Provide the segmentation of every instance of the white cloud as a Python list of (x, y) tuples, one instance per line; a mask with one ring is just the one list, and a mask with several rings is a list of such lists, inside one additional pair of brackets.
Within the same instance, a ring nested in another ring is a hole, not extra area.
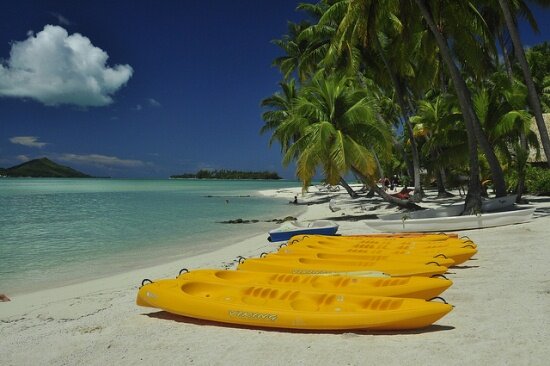
[(26, 155), (19, 155), (15, 158), (18, 160), (23, 163), (24, 162), (26, 162), (32, 159)]
[(50, 16), (51, 15), (57, 19), (58, 23), (64, 25), (69, 26), (67, 25), (72, 25), (72, 22), (70, 21), (65, 17), (59, 13), (55, 12), (50, 12)]
[(29, 147), (41, 148), (48, 144), (49, 143), (43, 142), (38, 142), (39, 137), (31, 136), (14, 136), (9, 139), (10, 142), (14, 144), (18, 144), (23, 145)]
[(152, 98), (148, 98), (148, 102), (150, 106), (155, 107), (161, 107), (161, 103), (156, 100)]
[(59, 160), (78, 163), (87, 165), (91, 165), (105, 167), (140, 167), (148, 164), (139, 160), (121, 159), (117, 157), (94, 154), (83, 155), (75, 154), (63, 154), (58, 157)]
[(12, 43), (9, 60), (0, 66), (0, 96), (31, 98), (39, 101), (46, 105), (72, 104), (79, 106), (103, 106), (112, 103), (112, 95), (126, 83), (133, 74), (133, 68), (129, 65), (117, 65), (110, 67), (106, 65), (109, 56), (106, 52), (92, 44), (90, 39), (78, 33), (69, 35), (65, 29), (59, 26), (46, 25), (43, 30), (35, 35), (31, 33), (26, 40)]

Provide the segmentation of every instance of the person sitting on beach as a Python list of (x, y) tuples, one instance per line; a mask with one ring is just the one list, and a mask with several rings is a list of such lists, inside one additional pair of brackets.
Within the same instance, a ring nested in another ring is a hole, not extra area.
[(390, 185), (390, 181), (386, 176), (384, 179), (384, 191), (387, 191)]
[(294, 199), (294, 200), (289, 203), (295, 204), (298, 204), (297, 194), (296, 196), (295, 194)]

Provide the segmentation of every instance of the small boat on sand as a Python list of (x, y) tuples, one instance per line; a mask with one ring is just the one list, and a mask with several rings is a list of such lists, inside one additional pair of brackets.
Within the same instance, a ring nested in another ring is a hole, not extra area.
[(302, 234), (334, 235), (336, 234), (339, 226), (333, 222), (328, 220), (318, 220), (312, 222), (290, 221), (285, 223), (278, 228), (270, 231), (268, 240), (273, 242), (280, 241), (288, 241), (292, 236)]
[(233, 282), (215, 283), (199, 279), (187, 279), (183, 278), (162, 280), (143, 285), (138, 292), (137, 305), (157, 308), (172, 313), (199, 319), (249, 326), (296, 329), (333, 330), (354, 329), (387, 330), (419, 329), (429, 326), (452, 310), (452, 306), (446, 303), (432, 302), (421, 299), (385, 297), (334, 292), (315, 292), (271, 285), (245, 285)]
[(536, 208), (518, 208), (520, 207), (503, 211), (487, 212), (476, 215), (448, 215), (441, 211), (436, 212), (441, 215), (430, 215), (429, 210), (398, 214), (393, 214), (392, 217), (385, 216), (375, 220), (365, 220), (366, 225), (376, 230), (386, 232), (438, 232), (486, 228), (523, 223), (531, 219)]

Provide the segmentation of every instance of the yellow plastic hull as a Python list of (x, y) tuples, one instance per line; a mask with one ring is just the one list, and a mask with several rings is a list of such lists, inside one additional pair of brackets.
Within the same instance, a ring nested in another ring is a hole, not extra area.
[(341, 245), (370, 244), (383, 244), (393, 246), (401, 246), (406, 245), (417, 248), (447, 247), (447, 246), (464, 248), (462, 247), (476, 248), (477, 246), (474, 242), (468, 239), (449, 238), (445, 240), (430, 240), (426, 237), (419, 238), (417, 237), (372, 237), (368, 236), (364, 237), (360, 236), (333, 236), (311, 235), (293, 236), (288, 242), (288, 244), (293, 244), (302, 242), (313, 243), (319, 243)]
[(448, 241), (422, 242), (407, 242), (393, 241), (365, 242), (361, 241), (340, 239), (333, 240), (322, 236), (313, 238), (305, 238), (299, 241), (298, 240), (290, 241), (288, 246), (289, 250), (304, 248), (327, 251), (336, 251), (341, 252), (373, 255), (394, 254), (404, 254), (427, 255), (435, 256), (438, 255), (443, 255), (454, 260), (456, 265), (464, 262), (477, 253), (477, 248), (470, 243)]
[(271, 286), (256, 286), (212, 283), (195, 280), (180, 279), (163, 280), (143, 286), (139, 291), (136, 304), (160, 309), (176, 314), (200, 319), (242, 325), (275, 328), (323, 330), (365, 329), (370, 330), (402, 330), (428, 327), (453, 309), (451, 305), (415, 299), (353, 295), (338, 293), (328, 293), (310, 292)]
[(177, 278), (187, 281), (192, 280), (229, 285), (234, 284), (252, 286), (274, 286), (312, 292), (334, 292), (361, 295), (372, 295), (379, 296), (430, 299), (439, 295), (452, 285), (452, 281), (445, 279), (421, 277), (381, 278), (374, 278), (340, 275), (302, 275), (282, 273), (269, 273), (245, 271), (201, 269), (182, 274)]
[(315, 243), (298, 243), (282, 247), (280, 251), (293, 252), (297, 253), (305, 251), (314, 251), (330, 253), (369, 255), (388, 255), (411, 256), (424, 256), (436, 258), (445, 257), (453, 260), (455, 265), (461, 264), (469, 259), (477, 253), (477, 249), (470, 248), (450, 247), (420, 248), (411, 248), (405, 245), (401, 246), (390, 246), (383, 244), (368, 244), (342, 245)]
[(359, 261), (329, 260), (298, 257), (270, 256), (258, 259), (256, 258), (250, 258), (239, 264), (238, 269), (243, 270), (263, 272), (276, 272), (300, 274), (317, 274), (339, 272), (368, 271), (378, 271), (386, 273), (393, 277), (414, 276), (424, 276), (428, 277), (439, 274), (444, 274), (448, 268), (434, 264), (424, 265), (425, 264), (404, 263), (384, 261)]
[(411, 263), (423, 264), (430, 263), (436, 263), (441, 266), (450, 267), (455, 264), (454, 260), (450, 258), (429, 256), (430, 255), (412, 254), (404, 254), (400, 255), (391, 253), (383, 254), (356, 253), (352, 252), (336, 252), (328, 250), (304, 248), (282, 247), (279, 251), (273, 254), (284, 256), (298, 256), (311, 258), (335, 260), (350, 260), (373, 261), (385, 261)]

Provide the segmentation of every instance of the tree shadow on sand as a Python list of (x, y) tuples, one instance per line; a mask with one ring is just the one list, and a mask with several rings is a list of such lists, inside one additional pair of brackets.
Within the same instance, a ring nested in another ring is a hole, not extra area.
[(193, 318), (185, 316), (172, 314), (165, 311), (160, 311), (152, 313), (142, 314), (151, 318), (189, 324), (204, 326), (211, 326), (237, 329), (260, 330), (271, 332), (302, 334), (330, 334), (348, 336), (357, 335), (355, 336), (368, 335), (390, 335), (419, 334), (430, 333), (453, 330), (455, 327), (444, 325), (432, 325), (428, 327), (420, 329), (395, 331), (372, 331), (357, 329), (329, 330), (312, 330), (290, 329), (262, 327), (218, 322)]

